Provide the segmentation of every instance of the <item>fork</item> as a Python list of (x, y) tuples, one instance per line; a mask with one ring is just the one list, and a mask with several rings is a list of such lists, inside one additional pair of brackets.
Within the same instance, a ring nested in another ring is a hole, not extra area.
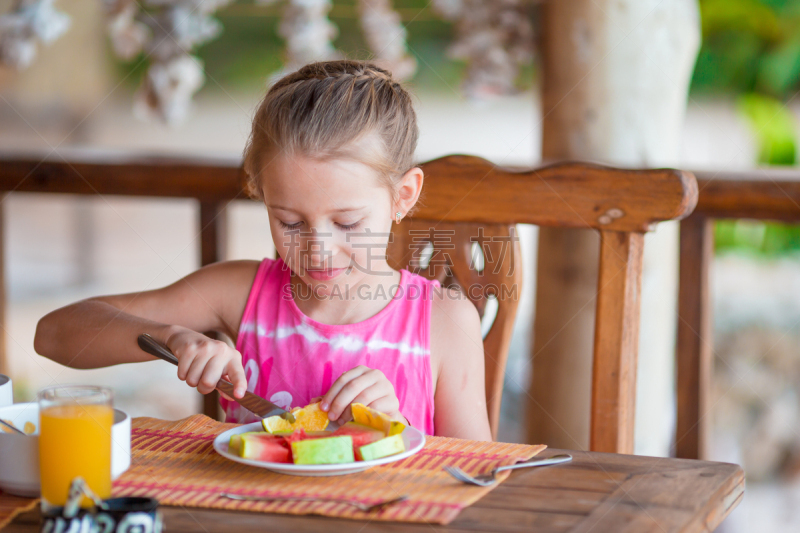
[(343, 500), (331, 498), (301, 497), (283, 496), (249, 496), (223, 492), (218, 495), (232, 500), (245, 501), (296, 501), (319, 502), (329, 502), (346, 504), (354, 507), (364, 512), (370, 512), (376, 510), (380, 510), (393, 504), (405, 501), (409, 499), (409, 495), (404, 495), (373, 504), (369, 505), (354, 501)]
[(445, 466), (444, 470), (452, 476), (462, 482), (486, 487), (493, 485), (496, 481), (496, 474), (503, 471), (524, 468), (557, 464), (568, 462), (572, 460), (571, 456), (567, 454), (560, 454), (548, 458), (540, 459), (535, 459), (528, 461), (505, 466), (501, 466), (496, 468), (487, 474), (481, 474), (473, 477), (467, 474), (459, 468), (454, 466)]

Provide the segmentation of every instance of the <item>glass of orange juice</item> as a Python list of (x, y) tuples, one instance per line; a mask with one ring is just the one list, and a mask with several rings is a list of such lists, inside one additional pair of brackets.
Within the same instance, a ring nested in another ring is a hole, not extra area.
[[(62, 506), (66, 504), (70, 484), (75, 477), (82, 477), (92, 491), (103, 500), (111, 497), (111, 432), (113, 423), (112, 390), (103, 387), (74, 385), (50, 387), (38, 392), (39, 414), (39, 459), (42, 503), (44, 507)], [(80, 506), (89, 507), (93, 503), (85, 496)]]

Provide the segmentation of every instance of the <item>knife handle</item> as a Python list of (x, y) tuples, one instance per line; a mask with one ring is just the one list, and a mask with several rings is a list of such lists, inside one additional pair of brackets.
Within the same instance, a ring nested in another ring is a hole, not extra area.
[[(245, 392), (244, 396), (240, 399), (236, 400), (234, 394), (234, 386), (228, 380), (220, 379), (215, 386), (217, 390), (224, 393), (241, 405), (247, 409), (263, 417), (264, 415), (262, 404), (266, 404), (270, 407), (278, 411), (279, 416), (292, 423), (296, 421), (294, 416), (289, 412), (272, 403), (265, 400), (248, 391)], [(137, 342), (140, 348), (144, 351), (177, 366), (178, 360), (171, 350), (148, 334), (146, 333), (138, 336)]]
[(145, 333), (138, 336), (137, 342), (140, 348), (144, 351), (159, 358), (175, 365), (176, 367), (178, 364), (178, 359), (169, 349), (169, 348), (157, 341), (149, 334)]
[[(234, 392), (234, 387), (231, 383), (224, 379), (220, 379), (216, 385), (217, 390), (224, 393), (230, 397), (235, 399)], [(245, 394), (247, 394), (247, 390)]]
[[(142, 350), (177, 366), (178, 360), (168, 347), (156, 340), (150, 335), (146, 333), (139, 335), (137, 341), (139, 346)], [(226, 380), (220, 379), (215, 387), (232, 398), (234, 397), (234, 386)]]

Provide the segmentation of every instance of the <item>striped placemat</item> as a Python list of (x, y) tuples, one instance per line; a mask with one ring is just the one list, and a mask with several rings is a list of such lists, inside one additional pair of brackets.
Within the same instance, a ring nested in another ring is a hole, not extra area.
[(0, 530), (8, 524), (19, 514), (33, 509), (39, 502), (39, 498), (26, 498), (14, 496), (0, 491)]
[[(394, 463), (343, 476), (319, 477), (287, 476), (227, 460), (213, 451), (212, 442), (215, 436), (235, 426), (217, 422), (203, 415), (196, 415), (174, 422), (148, 418), (135, 418), (132, 422), (132, 467), (114, 482), (113, 496), (152, 496), (165, 505), (294, 514), (313, 514), (346, 518), (448, 524), (465, 508), (493, 489), (466, 485), (453, 479), (441, 469), (446, 465), (457, 465), (469, 473), (486, 472), (497, 466), (511, 464), (530, 458), (545, 449), (544, 445), (489, 443), (439, 437), (428, 437), (425, 447), (415, 455)], [(407, 494), (409, 499), (378, 512), (364, 513), (347, 504), (325, 501), (256, 502), (234, 501), (217, 496), (221, 491), (246, 495), (315, 497), (355, 501), (369, 504)], [(509, 475), (506, 471), (498, 477), (502, 480)]]

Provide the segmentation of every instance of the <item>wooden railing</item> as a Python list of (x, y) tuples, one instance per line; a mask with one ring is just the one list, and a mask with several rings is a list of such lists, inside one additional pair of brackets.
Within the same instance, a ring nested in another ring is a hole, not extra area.
[[(712, 322), (709, 274), (713, 252), (712, 220), (718, 218), (747, 218), (786, 221), (800, 221), (800, 170), (761, 169), (745, 172), (696, 172), (700, 194), (694, 213), (680, 223), (680, 277), (677, 344), (677, 408), (676, 453), (680, 458), (706, 458), (711, 427), (710, 404), (712, 363)], [(199, 203), (198, 227), (201, 237), (199, 265), (209, 264), (225, 257), (225, 208), (230, 201), (247, 199), (239, 158), (185, 158), (141, 156), (63, 150), (44, 159), (38, 154), (0, 153), (0, 194), (14, 192), (192, 198)], [(217, 412), (216, 398), (206, 397), (203, 410), (211, 416)], [(0, 342), (0, 369), (5, 367), (4, 342)], [(0, 272), (0, 303), (5, 301), (2, 270)], [(0, 304), (0, 326), (5, 323), (3, 312), (4, 306)], [(0, 255), (4, 249), (0, 241)]]
[(712, 303), (710, 291), (710, 273), (714, 243), (712, 220), (726, 218), (743, 218), (792, 222), (800, 222), (800, 170), (757, 169), (743, 172), (722, 172), (700, 171), (694, 172), (698, 182), (699, 200), (694, 212), (680, 223), (680, 271), (677, 338), (677, 400), (676, 455), (683, 458), (708, 458), (711, 429), (711, 402), (713, 359)]

